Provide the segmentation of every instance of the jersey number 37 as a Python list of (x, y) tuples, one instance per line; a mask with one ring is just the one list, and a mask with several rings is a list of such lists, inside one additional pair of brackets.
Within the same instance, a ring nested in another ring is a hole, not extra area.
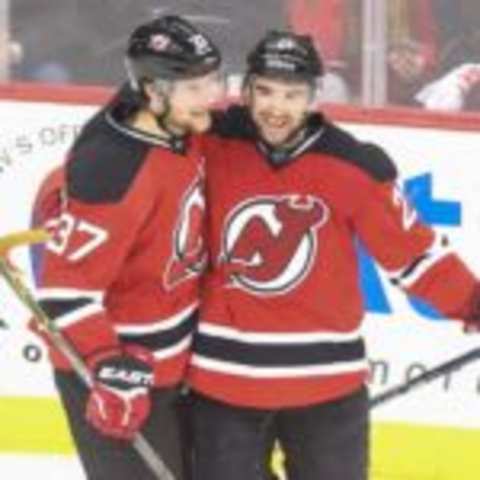
[[(67, 261), (76, 262), (84, 258), (90, 254), (108, 239), (108, 232), (100, 227), (84, 220), (78, 219), (68, 213), (63, 213), (60, 217), (52, 219), (45, 225), (46, 229), (53, 234), (51, 238), (47, 243), (46, 248), (50, 251), (58, 255), (66, 255)], [(77, 236), (81, 238), (81, 242), (75, 241), (73, 246), (70, 246), (72, 238)]]

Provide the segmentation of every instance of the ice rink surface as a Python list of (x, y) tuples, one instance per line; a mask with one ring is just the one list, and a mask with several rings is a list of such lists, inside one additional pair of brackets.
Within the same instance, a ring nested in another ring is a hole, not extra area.
[(67, 455), (0, 455), (0, 475), (2, 479), (17, 480), (30, 480), (33, 478), (40, 478), (43, 480), (86, 480), (82, 472), (80, 466), (76, 457)]

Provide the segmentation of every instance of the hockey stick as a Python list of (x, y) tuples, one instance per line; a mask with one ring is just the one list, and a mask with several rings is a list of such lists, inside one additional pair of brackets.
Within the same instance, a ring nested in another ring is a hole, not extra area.
[[(8, 254), (11, 249), (18, 246), (44, 242), (48, 239), (48, 233), (43, 230), (29, 230), (22, 232), (0, 237), (0, 274), (20, 301), (30, 310), (42, 331), (46, 333), (54, 346), (67, 358), (75, 372), (88, 388), (92, 388), (93, 380), (91, 373), (78, 353), (62, 334), (35, 299), (32, 293), (22, 280), (19, 272), (14, 269), (8, 260)], [(158, 480), (175, 480), (173, 475), (163, 461), (141, 433), (137, 433), (132, 440), (132, 445), (154, 474)]]
[(392, 399), (405, 394), (418, 387), (429, 383), (451, 372), (459, 369), (472, 362), (480, 359), (480, 347), (477, 347), (459, 356), (440, 364), (432, 369), (428, 370), (412, 379), (401, 384), (388, 389), (384, 392), (372, 397), (369, 402), (369, 407), (374, 408), (377, 406), (389, 401)]

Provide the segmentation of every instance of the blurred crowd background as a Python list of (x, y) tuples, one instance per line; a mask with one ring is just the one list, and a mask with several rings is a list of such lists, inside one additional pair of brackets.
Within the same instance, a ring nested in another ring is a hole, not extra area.
[(267, 29), (287, 29), (310, 34), (322, 53), (327, 69), (323, 84), (324, 101), (369, 106), (400, 105), (434, 110), (453, 111), (480, 110), (480, 0), (0, 0), (0, 18), (3, 33), (0, 38), (0, 56), (2, 81), (65, 83), (85, 85), (111, 85), (120, 83), (124, 79), (123, 64), (124, 47), (129, 34), (136, 25), (160, 14), (172, 13), (184, 15), (207, 30), (223, 49), (229, 84), (233, 90), (241, 83), (244, 56)]

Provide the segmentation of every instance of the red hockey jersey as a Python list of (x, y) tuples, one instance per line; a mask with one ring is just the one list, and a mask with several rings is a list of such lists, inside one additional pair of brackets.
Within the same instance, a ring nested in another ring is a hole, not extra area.
[[(164, 141), (128, 127), (119, 121), (118, 106), (101, 112), (89, 123), (74, 146), (65, 167), (65, 192), (43, 190), (37, 213), (54, 236), (44, 249), (39, 268), (39, 300), (50, 317), (84, 357), (122, 342), (139, 344), (152, 350), (156, 360), (156, 385), (174, 385), (182, 378), (188, 357), (198, 300), (198, 278), (206, 262), (203, 237), (204, 199), (204, 166), (197, 138), (192, 138), (186, 143)], [(54, 362), (58, 368), (68, 368), (66, 361), (56, 352), (52, 352)], [(53, 176), (53, 188), (58, 190), (58, 176)], [(56, 196), (58, 209), (54, 206)]]
[(361, 327), (364, 309), (360, 287), (355, 242), (359, 239), (399, 286), (429, 302), (446, 314), (459, 311), (473, 290), (475, 278), (455, 254), (449, 251), (446, 242), (420, 221), (396, 184), (396, 168), (386, 153), (375, 145), (361, 143), (347, 133), (317, 116), (311, 116), (303, 141), (291, 152), (273, 151), (257, 140), (247, 112), (235, 107), (224, 116), (218, 132), (207, 141), (207, 171), (208, 241), (212, 265), (207, 274), (198, 330), (188, 377), (194, 390), (232, 404), (262, 408), (277, 408), (308, 405), (342, 396), (357, 389), (365, 380), (368, 367)]

